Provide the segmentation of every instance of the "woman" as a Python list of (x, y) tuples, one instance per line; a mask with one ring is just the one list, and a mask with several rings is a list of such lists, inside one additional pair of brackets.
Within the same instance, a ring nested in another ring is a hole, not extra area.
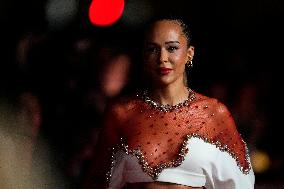
[(252, 170), (246, 145), (237, 130), (233, 118), (225, 105), (212, 98), (207, 97), (188, 88), (186, 81), (185, 67), (191, 67), (194, 54), (194, 48), (191, 44), (189, 33), (186, 26), (181, 20), (173, 19), (161, 19), (153, 23), (147, 31), (144, 46), (144, 64), (148, 82), (152, 84), (146, 90), (134, 96), (124, 97), (112, 103), (106, 116), (103, 132), (98, 146), (99, 150), (96, 159), (86, 182), (85, 188), (108, 188), (117, 189), (125, 187), (132, 189), (188, 189), (192, 188), (221, 189), (249, 189), (254, 188), (254, 174)]

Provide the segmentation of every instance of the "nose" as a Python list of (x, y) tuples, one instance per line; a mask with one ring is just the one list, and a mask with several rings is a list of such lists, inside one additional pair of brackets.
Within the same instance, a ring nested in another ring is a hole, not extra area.
[(163, 63), (168, 62), (168, 55), (165, 49), (161, 49), (160, 52), (160, 63)]

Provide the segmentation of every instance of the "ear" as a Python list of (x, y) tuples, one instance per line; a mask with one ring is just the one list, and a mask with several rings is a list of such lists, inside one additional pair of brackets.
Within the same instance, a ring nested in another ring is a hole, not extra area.
[(189, 46), (188, 50), (187, 48), (187, 53), (188, 61), (191, 61), (193, 59), (194, 55), (194, 46)]

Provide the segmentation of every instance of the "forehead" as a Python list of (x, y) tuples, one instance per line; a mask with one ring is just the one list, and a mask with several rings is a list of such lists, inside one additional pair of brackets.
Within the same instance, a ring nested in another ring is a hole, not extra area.
[(179, 38), (185, 38), (185, 36), (183, 34), (182, 29), (180, 25), (174, 21), (166, 20), (161, 20), (163, 21), (158, 21), (153, 24), (146, 36), (147, 41), (148, 40), (151, 40), (163, 38), (170, 38), (168, 39), (174, 38), (178, 39)]

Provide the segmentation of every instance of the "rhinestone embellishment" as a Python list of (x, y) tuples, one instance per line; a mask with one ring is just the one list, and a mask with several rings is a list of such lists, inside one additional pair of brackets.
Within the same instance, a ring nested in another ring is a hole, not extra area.
[(140, 164), (143, 171), (150, 176), (153, 180), (157, 180), (158, 177), (163, 170), (170, 167), (176, 167), (182, 164), (188, 151), (187, 144), (188, 142), (192, 137), (202, 139), (204, 142), (209, 143), (216, 146), (220, 151), (227, 152), (232, 158), (236, 160), (237, 165), (242, 173), (244, 174), (248, 174), (251, 169), (251, 165), (249, 159), (249, 152), (246, 143), (243, 141), (245, 145), (245, 160), (248, 166), (244, 167), (243, 167), (240, 162), (237, 155), (225, 144), (223, 144), (219, 141), (217, 139), (217, 141), (201, 136), (197, 134), (193, 133), (193, 134), (188, 135), (187, 134), (185, 139), (182, 144), (180, 151), (176, 159), (173, 160), (165, 163), (160, 164), (153, 168), (151, 167), (147, 161), (147, 158), (143, 155), (142, 151), (138, 148), (131, 150), (129, 149), (127, 144), (121, 138), (121, 143), (119, 144), (114, 148), (112, 148), (111, 163), (109, 170), (106, 175), (107, 184), (109, 184), (112, 176), (112, 172), (115, 164), (116, 162), (115, 158), (116, 154), (119, 150), (122, 150), (125, 154), (134, 156), (138, 159), (139, 163)]
[(171, 105), (167, 104), (166, 105), (162, 105), (152, 100), (148, 95), (148, 91), (146, 89), (143, 93), (142, 96), (143, 101), (150, 105), (154, 108), (164, 112), (167, 112), (175, 110), (185, 106), (188, 106), (189, 104), (189, 102), (193, 101), (196, 97), (194, 92), (189, 88), (187, 88), (189, 92), (189, 94), (186, 100), (175, 105)]

